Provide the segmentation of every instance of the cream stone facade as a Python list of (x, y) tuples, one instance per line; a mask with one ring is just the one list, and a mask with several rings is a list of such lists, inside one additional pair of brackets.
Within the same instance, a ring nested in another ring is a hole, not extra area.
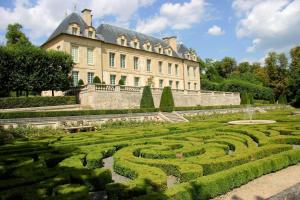
[(59, 26), (46, 42), (41, 46), (45, 49), (49, 49), (67, 52), (71, 54), (75, 65), (72, 71), (74, 85), (76, 85), (81, 78), (85, 84), (92, 83), (94, 77), (97, 76), (107, 84), (118, 85), (120, 79), (124, 79), (126, 86), (143, 86), (151, 82), (152, 87), (159, 88), (166, 86), (170, 86), (174, 89), (200, 91), (200, 74), (199, 65), (197, 61), (197, 56), (190, 52), (188, 48), (181, 44), (177, 44), (176, 37), (169, 37), (161, 39), (110, 25), (104, 24), (96, 28), (92, 26), (92, 19), (91, 10), (85, 9), (81, 15), (74, 13), (65, 18)]

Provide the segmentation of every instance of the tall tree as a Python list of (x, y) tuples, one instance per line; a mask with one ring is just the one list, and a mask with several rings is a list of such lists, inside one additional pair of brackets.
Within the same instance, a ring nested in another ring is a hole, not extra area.
[(28, 46), (32, 45), (28, 38), (26, 36), (22, 31), (22, 25), (18, 23), (14, 23), (16, 24), (10, 24), (8, 25), (6, 34), (7, 46), (12, 45), (23, 45)]
[(218, 68), (219, 74), (223, 77), (227, 77), (236, 69), (237, 63), (236, 65), (236, 60), (234, 58), (228, 57), (224, 57), (222, 61), (221, 60), (221, 64)]
[(290, 50), (291, 62), (290, 66), (291, 76), (289, 81), (288, 92), (288, 97), (292, 104), (297, 107), (300, 107), (300, 46), (298, 46)]

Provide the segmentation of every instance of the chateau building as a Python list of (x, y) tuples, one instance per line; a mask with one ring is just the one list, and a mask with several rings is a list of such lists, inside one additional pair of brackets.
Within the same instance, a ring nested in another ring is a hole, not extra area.
[(73, 84), (76, 85), (81, 78), (85, 84), (92, 83), (95, 76), (97, 76), (107, 84), (114, 85), (118, 85), (121, 78), (127, 86), (143, 86), (151, 82), (152, 87), (157, 88), (162, 88), (165, 86), (170, 86), (174, 89), (183, 90), (191, 90), (200, 91), (200, 74), (199, 65), (197, 61), (197, 56), (182, 44), (178, 44), (175, 36), (160, 39), (131, 30), (126, 29), (107, 24), (102, 24), (97, 27), (93, 27), (91, 10), (85, 8), (80, 15), (75, 12), (66, 17), (42, 46), (45, 49), (50, 49), (67, 52), (71, 54), (75, 65), (72, 71)]

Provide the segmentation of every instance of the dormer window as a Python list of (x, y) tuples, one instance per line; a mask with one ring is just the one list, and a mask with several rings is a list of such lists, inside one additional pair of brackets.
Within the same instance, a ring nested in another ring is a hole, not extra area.
[(78, 29), (79, 28), (73, 27), (72, 28), (72, 33), (73, 35), (77, 35)]
[(138, 48), (138, 43), (136, 42), (132, 43), (134, 44), (134, 48)]
[(171, 55), (172, 53), (170, 49), (169, 48), (168, 53), (171, 57)]
[(158, 49), (158, 53), (161, 54), (162, 52), (162, 48), (159, 47)]
[(121, 45), (124, 46), (125, 46), (125, 39), (121, 39)]
[(151, 46), (148, 44), (147, 46), (147, 50), (150, 51)]
[(92, 31), (88, 31), (88, 37), (91, 38), (93, 37), (93, 32)]

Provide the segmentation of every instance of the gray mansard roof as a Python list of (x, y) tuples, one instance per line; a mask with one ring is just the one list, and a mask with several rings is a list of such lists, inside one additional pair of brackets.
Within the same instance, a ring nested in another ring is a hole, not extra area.
[[(101, 24), (96, 30), (96, 39), (102, 41), (106, 43), (114, 44), (118, 45), (117, 38), (123, 35), (127, 38), (127, 42), (128, 42), (127, 46), (130, 46), (129, 43), (131, 40), (137, 38), (139, 41), (142, 48), (143, 43), (150, 42), (152, 47), (152, 51), (154, 51), (154, 46), (160, 44), (164, 48), (170, 48), (172, 51), (172, 56), (176, 57), (185, 58), (185, 54), (190, 50), (182, 44), (177, 44), (177, 52), (174, 51), (166, 42), (161, 39), (157, 38), (141, 33), (131, 30), (111, 25), (107, 24)], [(62, 33), (72, 34), (68, 32), (69, 24), (73, 23), (77, 23), (80, 28), (80, 35), (85, 37), (84, 30), (89, 27), (84, 21), (80, 15), (74, 12), (73, 12), (64, 19), (50, 36), (46, 42), (51, 40)]]

